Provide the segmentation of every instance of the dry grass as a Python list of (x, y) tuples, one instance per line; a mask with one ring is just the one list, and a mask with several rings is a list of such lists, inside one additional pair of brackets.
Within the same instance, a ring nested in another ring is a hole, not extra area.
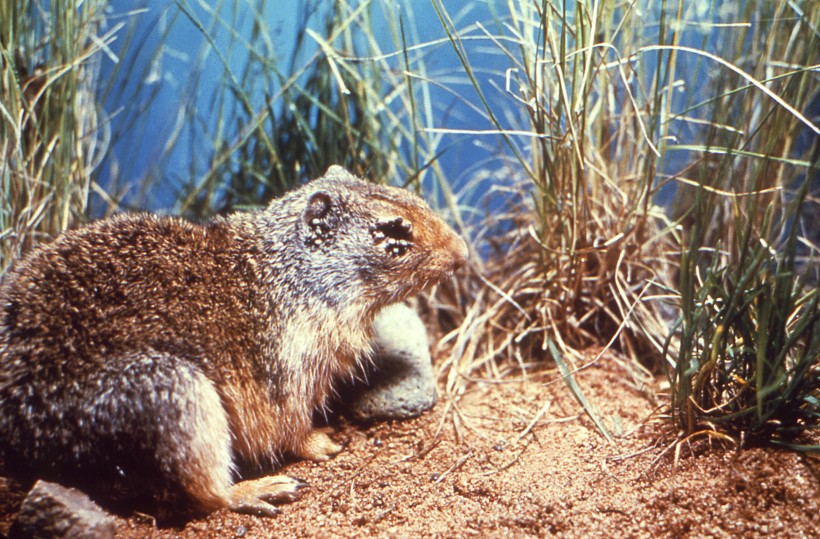
[(78, 9), (73, 2), (54, 1), (46, 8), (39, 3), (3, 2), (0, 11), (0, 144), (0, 272), (36, 242), (60, 232), (84, 217), (89, 192), (93, 185), (91, 174), (105, 148), (105, 130), (98, 117), (95, 99), (96, 85), (96, 58), (103, 53), (112, 34), (100, 34), (106, 3), (97, 1), (84, 2)]
[(545, 358), (552, 358), (575, 396), (605, 433), (594, 407), (585, 397), (572, 374), (584, 366), (582, 350), (593, 345), (614, 346), (632, 360), (637, 383), (646, 376), (645, 366), (657, 369), (667, 324), (657, 302), (650, 301), (664, 290), (651, 283), (668, 283), (669, 253), (675, 244), (663, 210), (653, 203), (655, 168), (661, 153), (650, 136), (664, 120), (666, 113), (651, 96), (671, 91), (662, 80), (645, 89), (643, 80), (625, 60), (638, 49), (640, 36), (627, 35), (635, 16), (627, 10), (620, 22), (603, 5), (590, 12), (580, 3), (572, 14), (549, 3), (510, 3), (509, 12), (495, 22), (496, 34), (481, 25), (457, 30), (443, 4), (437, 4), (444, 27), (469, 76), (474, 70), (470, 64), (469, 39), (480, 38), (497, 48), (508, 62), (498, 70), (505, 78), (505, 100), (500, 103), (485, 95), (477, 79), (472, 84), (486, 117), (506, 143), (509, 157), (494, 175), (513, 179), (507, 184), (493, 186), (503, 196), (502, 211), (493, 212), (478, 235), (490, 257), (479, 278), (483, 283), (460, 328), (448, 337), (453, 348), (446, 366), (448, 395), (456, 399), (474, 376), (504, 377), (512, 371), (527, 372)]

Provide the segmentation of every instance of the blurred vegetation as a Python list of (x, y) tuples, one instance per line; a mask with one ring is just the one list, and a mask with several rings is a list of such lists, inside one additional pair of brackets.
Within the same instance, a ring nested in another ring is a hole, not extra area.
[[(331, 9), (324, 2), (302, 1), (297, 11), (296, 42), (285, 59), (274, 47), (278, 30), (265, 21), (266, 1), (227, 0), (210, 7), (198, 3), (196, 9), (186, 0), (178, 0), (174, 6), (181, 14), (171, 24), (194, 24), (223, 68), (209, 101), (214, 107), (206, 112), (188, 103), (180, 109), (179, 124), (198, 126), (189, 161), (194, 164), (207, 154), (207, 165), (178, 181), (176, 212), (196, 219), (245, 207), (255, 207), (295, 186), (322, 175), (331, 164), (341, 164), (353, 172), (374, 181), (400, 183), (418, 191), (423, 189), (434, 202), (457, 213), (455, 200), (436, 160), (439, 138), (420, 132), (421, 119), (430, 115), (430, 101), (419, 98), (405, 69), (409, 55), (383, 54), (375, 35), (373, 16), (380, 16), (381, 3), (335, 0)], [(401, 50), (405, 36), (404, 16), (413, 16), (409, 7), (398, 16), (389, 18), (387, 32), (394, 48)], [(202, 54), (192, 62), (190, 80), (182, 82), (185, 88), (198, 88), (206, 68), (202, 64), (209, 55)], [(250, 36), (237, 33), (237, 14), (247, 7), (253, 18)], [(172, 140), (158, 160), (163, 161), (178, 148)], [(416, 59), (413, 66), (422, 76), (425, 72), (423, 60)], [(227, 43), (216, 44), (216, 34), (227, 35)], [(237, 73), (230, 68), (236, 63), (244, 67)], [(222, 18), (226, 11), (234, 18)], [(153, 181), (169, 181), (166, 176)]]
[[(667, 375), (669, 417), (680, 430), (677, 443), (704, 436), (741, 445), (754, 438), (811, 450), (800, 434), (820, 425), (820, 315), (818, 311), (818, 92), (819, 11), (815, 2), (690, 2), (666, 0), (639, 3), (530, 1), (488, 2), (477, 21), (472, 7), (432, 0), (442, 39), (421, 41), (410, 5), (335, 0), (331, 8), (308, 0), (300, 8), (296, 44), (286, 59), (274, 47), (276, 31), (265, 21), (266, 1), (225, 0), (214, 5), (177, 0), (169, 9), (166, 37), (177, 24), (194, 24), (223, 70), (205, 109), (182, 99), (176, 125), (155, 162), (166, 164), (182, 144), (181, 129), (195, 133), (189, 147), (191, 169), (138, 178), (144, 191), (159, 182), (174, 183), (177, 212), (195, 219), (259, 204), (339, 163), (370, 179), (403, 184), (420, 192), (472, 239), (475, 255), (469, 273), (421, 299), (438, 317), (446, 359), (439, 366), (450, 416), (459, 429), (458, 401), (476, 379), (499, 379), (556, 364), (557, 372), (605, 436), (619, 427), (603, 403), (590, 401), (574, 374), (605, 358), (627, 364), (637, 389), (655, 388), (655, 374)], [(128, 18), (105, 26), (101, 2), (47, 3), (5, 2), (0, 9), (0, 43), (2, 47), (0, 271), (32, 244), (84, 219), (91, 191), (112, 209), (119, 207), (119, 177), (106, 193), (94, 183), (94, 169), (107, 148), (108, 134), (97, 99), (113, 91), (114, 81), (99, 81), (97, 61), (102, 54), (119, 62), (111, 77), (127, 77), (136, 67), (107, 48), (113, 35), (123, 34), (126, 51), (139, 46)], [(459, 139), (486, 149), (488, 157), (459, 172), (444, 170), (439, 157)], [(190, 60), (189, 79), (179, 86), (192, 95), (201, 87), (206, 53)], [(471, 126), (451, 127), (456, 109), (469, 111)], [(250, 35), (237, 31), (239, 12), (252, 14)], [(428, 68), (445, 55), (458, 63), (460, 70)], [(484, 214), (476, 196), (486, 194)]]
[[(354, 14), (354, 7), (339, 0), (326, 15), (317, 14), (318, 5), (306, 5), (299, 18), (296, 43), (284, 72), (271, 46), (274, 37), (261, 18), (255, 18), (250, 40), (233, 34), (232, 40), (241, 41), (247, 56), (241, 74), (226, 73), (216, 90), (215, 101), (224, 101), (223, 95), (231, 95), (238, 106), (219, 106), (216, 124), (224, 130), (207, 135), (214, 142), (211, 164), (202, 176), (181, 189), (180, 212), (196, 217), (203, 217), (237, 207), (258, 205), (301, 183), (322, 175), (331, 164), (341, 164), (358, 175), (386, 179), (403, 160), (392, 133), (380, 126), (389, 124), (385, 106), (385, 94), (390, 90), (388, 81), (378, 75), (373, 64), (358, 64), (355, 69), (340, 69), (339, 55), (355, 55), (360, 44), (353, 37), (362, 27), (370, 28), (367, 10)], [(179, 5), (188, 19), (205, 33), (205, 28), (187, 4), (183, 2)], [(251, 97), (256, 91), (266, 95), (264, 104), (254, 110)], [(308, 28), (313, 19), (324, 17), (320, 34)], [(321, 49), (312, 53), (306, 49), (317, 41)], [(268, 94), (270, 88), (281, 88), (274, 96)], [(265, 12), (263, 1), (257, 11)], [(191, 116), (202, 112), (191, 109)], [(300, 66), (298, 61), (309, 58)]]

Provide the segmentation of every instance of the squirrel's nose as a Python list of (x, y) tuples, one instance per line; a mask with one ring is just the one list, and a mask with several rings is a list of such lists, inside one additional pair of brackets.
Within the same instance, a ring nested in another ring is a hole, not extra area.
[(454, 269), (458, 269), (464, 266), (468, 260), (469, 252), (466, 242), (460, 237), (456, 236), (452, 250), (453, 254), (453, 263)]

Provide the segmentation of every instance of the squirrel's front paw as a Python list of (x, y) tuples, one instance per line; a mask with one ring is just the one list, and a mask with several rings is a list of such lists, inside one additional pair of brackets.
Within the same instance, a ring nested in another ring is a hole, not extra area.
[(251, 514), (259, 516), (271, 517), (281, 512), (274, 504), (288, 503), (297, 500), (301, 494), (301, 490), (309, 485), (300, 479), (282, 475), (275, 475), (239, 482), (231, 487), (230, 496), (230, 509), (236, 512)]
[(328, 460), (337, 454), (342, 450), (343, 446), (333, 441), (326, 433), (332, 431), (329, 429), (314, 429), (304, 440), (296, 453), (299, 457), (315, 461), (324, 461)]

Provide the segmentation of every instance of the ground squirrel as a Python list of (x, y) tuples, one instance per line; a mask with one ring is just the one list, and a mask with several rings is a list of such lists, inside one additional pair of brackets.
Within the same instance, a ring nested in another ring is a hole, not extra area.
[(358, 179), (340, 167), (332, 166), (326, 175), (275, 200), (265, 209), (194, 224), (178, 218), (142, 214), (116, 216), (68, 232), (19, 261), (0, 286), (0, 451), (9, 467), (28, 469), (38, 476), (61, 479), (86, 486), (116, 484), (148, 491), (161, 507), (182, 506), (205, 512), (225, 507), (260, 514), (275, 514), (275, 502), (294, 499), (302, 482), (284, 475), (234, 482), (238, 466), (267, 466), (285, 454), (324, 461), (342, 448), (312, 426), (312, 413), (326, 403), (334, 378), (351, 374), (360, 358), (369, 354), (372, 319), (380, 308), (399, 301), (448, 276), (466, 261), (466, 244), (416, 196), (399, 188), (379, 186)]

